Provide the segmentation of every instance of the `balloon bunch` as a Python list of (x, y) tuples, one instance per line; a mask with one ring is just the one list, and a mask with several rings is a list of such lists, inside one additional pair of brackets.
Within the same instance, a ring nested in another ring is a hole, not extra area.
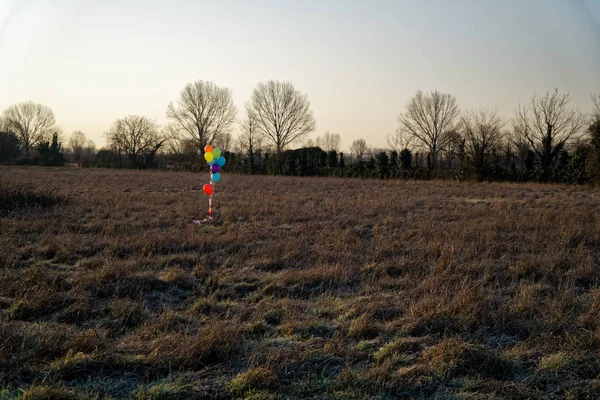
[(209, 184), (205, 184), (203, 187), (203, 192), (209, 196), (209, 208), (208, 215), (209, 219), (213, 219), (212, 197), (214, 190), (214, 186), (221, 178), (220, 172), (221, 168), (225, 165), (226, 161), (225, 157), (221, 155), (221, 150), (218, 148), (214, 148), (210, 145), (206, 145), (204, 149), (205, 152), (204, 157), (208, 164), (210, 169), (211, 175), (211, 179)]

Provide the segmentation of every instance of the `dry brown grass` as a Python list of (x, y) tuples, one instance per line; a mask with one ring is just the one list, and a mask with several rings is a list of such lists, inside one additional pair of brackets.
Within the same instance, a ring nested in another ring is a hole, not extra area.
[(600, 388), (600, 247), (599, 192), (585, 187), (314, 178), (261, 177), (225, 175), (214, 195), (219, 224), (198, 226), (190, 221), (205, 214), (208, 201), (201, 191), (205, 174), (146, 171), (15, 168), (0, 168), (0, 180), (53, 190), (61, 201), (45, 202), (43, 207), (13, 203), (0, 217), (0, 398), (205, 398), (517, 398), (593, 398)]

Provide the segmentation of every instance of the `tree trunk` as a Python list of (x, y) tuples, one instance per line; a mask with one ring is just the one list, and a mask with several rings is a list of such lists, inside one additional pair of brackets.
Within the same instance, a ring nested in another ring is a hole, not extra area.
[(430, 166), (433, 170), (437, 169), (437, 146), (435, 145), (433, 145), (430, 152), (430, 158), (431, 158), (430, 162)]

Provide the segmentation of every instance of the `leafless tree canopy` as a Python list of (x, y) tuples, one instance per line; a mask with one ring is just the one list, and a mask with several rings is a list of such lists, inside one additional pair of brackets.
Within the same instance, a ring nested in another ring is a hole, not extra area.
[(231, 90), (216, 86), (213, 82), (197, 81), (184, 86), (176, 105), (169, 104), (167, 110), (167, 117), (171, 124), (171, 131), (182, 138), (193, 140), (201, 151), (208, 144), (213, 144), (227, 134), (235, 118), (236, 110), (233, 103)]
[(212, 143), (213, 143), (213, 147), (218, 148), (219, 148), (223, 151), (230, 151), (232, 148), (232, 136), (230, 132), (226, 132), (221, 135), (218, 136)]
[(240, 147), (242, 151), (250, 155), (253, 155), (255, 151), (261, 148), (263, 143), (264, 138), (264, 134), (259, 130), (256, 122), (249, 111), (244, 119), (244, 120), (240, 122), (240, 129), (241, 131), (238, 137), (239, 148)]
[(78, 162), (78, 166), (86, 166), (88, 167), (92, 165), (96, 152), (96, 145), (91, 139), (87, 139), (82, 149), (80, 160)]
[(43, 140), (48, 139), (56, 129), (56, 124), (55, 117), (52, 111), (49, 107), (29, 101), (10, 106), (4, 111), (3, 118), (6, 129), (17, 135), (27, 155), (29, 156), (31, 148)]
[(307, 96), (294, 88), (290, 82), (269, 81), (265, 83), (259, 83), (253, 92), (248, 108), (249, 115), (254, 121), (258, 130), (275, 145), (279, 155), (290, 144), (302, 138), (315, 129), (315, 120)]
[(114, 122), (106, 134), (107, 141), (109, 145), (122, 150), (128, 155), (133, 165), (137, 166), (141, 158), (146, 155), (156, 153), (165, 140), (159, 132), (159, 128), (155, 122), (146, 117), (141, 116), (129, 115)]
[(433, 168), (436, 168), (437, 153), (446, 146), (444, 133), (453, 129), (459, 114), (459, 110), (456, 99), (453, 95), (441, 93), (437, 90), (426, 94), (419, 90), (409, 101), (405, 108), (405, 112), (398, 115), (399, 128), (404, 131), (410, 137), (414, 139), (416, 145), (423, 147), (429, 151), (431, 158)]
[(443, 134), (443, 141), (445, 144), (443, 149), (438, 152), (440, 155), (439, 159), (446, 161), (446, 168), (452, 168), (453, 162), (456, 160), (464, 160), (464, 145), (465, 141), (463, 137), (462, 132), (458, 131), (458, 125), (455, 129), (448, 131)]
[(69, 138), (68, 143), (68, 149), (72, 152), (74, 161), (80, 166), (84, 154), (84, 150), (86, 143), (86, 137), (83, 132), (78, 130), (73, 132)]
[(474, 169), (480, 176), (491, 167), (493, 155), (502, 148), (502, 134), (501, 130), (505, 123), (498, 115), (498, 109), (483, 108), (478, 110), (469, 111), (464, 114), (461, 119), (462, 137), (462, 150), (466, 163)]
[(570, 142), (581, 138), (587, 118), (581, 111), (570, 107), (571, 99), (570, 94), (561, 94), (556, 88), (553, 92), (548, 92), (544, 95), (534, 95), (529, 105), (520, 106), (516, 111), (514, 122), (515, 135), (523, 141), (527, 143), (540, 159), (545, 180), (549, 178), (550, 169), (559, 152)]
[(405, 149), (410, 149), (413, 137), (407, 134), (406, 130), (399, 126), (395, 131), (395, 132), (386, 136), (386, 142), (389, 147), (396, 152), (400, 152)]
[(96, 145), (94, 141), (90, 139), (87, 139), (84, 147), (84, 151), (87, 152), (95, 152), (96, 150)]
[(169, 153), (180, 156), (184, 154), (194, 154), (199, 155), (199, 150), (196, 141), (181, 136), (172, 124), (163, 127), (161, 135), (165, 140), (162, 147), (164, 152), (165, 151)]
[(199, 155), (198, 149), (195, 142), (191, 140), (187, 139), (183, 139), (176, 137), (168, 136), (168, 130), (163, 133), (166, 140), (163, 145), (164, 149), (167, 153), (179, 156), (184, 155), (192, 155), (190, 154)]
[(358, 139), (353, 141), (350, 147), (350, 151), (353, 156), (357, 158), (355, 159), (361, 160), (363, 156), (367, 153), (368, 149), (367, 143), (366, 143), (365, 139)]
[(82, 131), (78, 130), (73, 132), (69, 138), (68, 142), (68, 146), (71, 151), (74, 152), (78, 149), (84, 148), (86, 140), (86, 136)]
[(333, 151), (339, 152), (341, 144), (341, 138), (339, 134), (335, 133), (331, 133), (328, 131), (321, 136), (317, 137), (315, 141), (315, 145), (323, 150), (328, 152)]
[(596, 119), (600, 120), (600, 94), (592, 94), (591, 96), (593, 104), (593, 117)]

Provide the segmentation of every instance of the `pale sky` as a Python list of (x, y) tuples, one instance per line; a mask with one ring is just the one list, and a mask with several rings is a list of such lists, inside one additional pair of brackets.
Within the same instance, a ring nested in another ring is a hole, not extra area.
[(50, 106), (66, 135), (80, 129), (100, 147), (104, 144), (103, 133), (115, 119), (131, 114), (143, 115), (166, 124), (165, 109), (187, 83), (203, 79), (232, 90), (239, 118), (256, 83), (272, 79), (289, 81), (308, 95), (318, 126), (311, 138), (329, 131), (339, 133), (345, 150), (355, 138), (365, 138), (370, 146), (385, 147), (385, 136), (397, 127), (396, 117), (416, 90), (438, 90), (455, 94), (461, 109), (496, 105), (504, 117), (511, 118), (517, 105), (528, 101), (533, 93), (550, 91), (556, 86), (572, 95), (575, 105), (587, 112), (591, 110), (590, 92), (600, 92), (600, 0), (400, 0), (392, 1), (320, 0), (193, 1), (177, 0), (0, 0), (0, 112), (13, 103), (31, 100)]

